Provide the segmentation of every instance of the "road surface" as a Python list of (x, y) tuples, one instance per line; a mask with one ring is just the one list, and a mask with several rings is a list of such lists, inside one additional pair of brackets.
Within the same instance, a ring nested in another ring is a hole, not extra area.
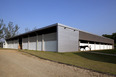
[(111, 76), (110, 76), (103, 74), (98, 73), (83, 69), (71, 66), (66, 65), (53, 62), (46, 60), (40, 59), (36, 57), (32, 56), (28, 54), (22, 53), (15, 50), (0, 50), (0, 77), (113, 77)]

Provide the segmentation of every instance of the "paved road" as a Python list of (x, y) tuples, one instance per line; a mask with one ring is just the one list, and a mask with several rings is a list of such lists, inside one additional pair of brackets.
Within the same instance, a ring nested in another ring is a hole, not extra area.
[(88, 70), (78, 68), (70, 66), (64, 65), (65, 64), (60, 64), (53, 62), (51, 62), (46, 60), (40, 59), (36, 57), (26, 54), (22, 54), (21, 52), (18, 52), (14, 50), (0, 50), (0, 77), (111, 77), (103, 74), (102, 74), (94, 72), (92, 72)]

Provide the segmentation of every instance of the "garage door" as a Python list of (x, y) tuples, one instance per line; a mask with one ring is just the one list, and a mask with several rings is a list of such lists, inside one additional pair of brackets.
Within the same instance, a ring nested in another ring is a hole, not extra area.
[(57, 45), (56, 47), (57, 43), (56, 38), (56, 33), (51, 33), (49, 34), (45, 34), (44, 37), (44, 50), (47, 51), (57, 51)]

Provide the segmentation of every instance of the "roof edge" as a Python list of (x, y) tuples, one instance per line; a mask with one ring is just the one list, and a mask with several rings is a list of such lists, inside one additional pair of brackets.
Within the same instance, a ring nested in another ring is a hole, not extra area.
[(59, 25), (57, 26), (67, 27), (67, 28), (79, 31), (79, 29), (68, 26), (60, 23), (56, 23)]
[(47, 28), (55, 26), (59, 25), (57, 24), (59, 23), (54, 23), (56, 24), (53, 24), (43, 27), (37, 29), (27, 32), (20, 34), (10, 38), (4, 40), (8, 40), (13, 38), (18, 37), (22, 35), (23, 35), (33, 32)]

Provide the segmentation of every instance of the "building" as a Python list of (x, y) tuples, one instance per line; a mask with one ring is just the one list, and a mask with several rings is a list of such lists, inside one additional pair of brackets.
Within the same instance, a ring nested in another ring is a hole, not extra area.
[(53, 24), (39, 29), (22, 34), (16, 36), (11, 38), (7, 39), (6, 40), (3, 47), (5, 48), (22, 49), (34, 50), (43, 51), (48, 51), (61, 52), (65, 52), (80, 51), (87, 50), (85, 51), (90, 50), (96, 50), (113, 49), (114, 47), (114, 41), (111, 39), (96, 35), (86, 32), (79, 30), (75, 28), (70, 27), (62, 24), (56, 23), (57, 24)]

